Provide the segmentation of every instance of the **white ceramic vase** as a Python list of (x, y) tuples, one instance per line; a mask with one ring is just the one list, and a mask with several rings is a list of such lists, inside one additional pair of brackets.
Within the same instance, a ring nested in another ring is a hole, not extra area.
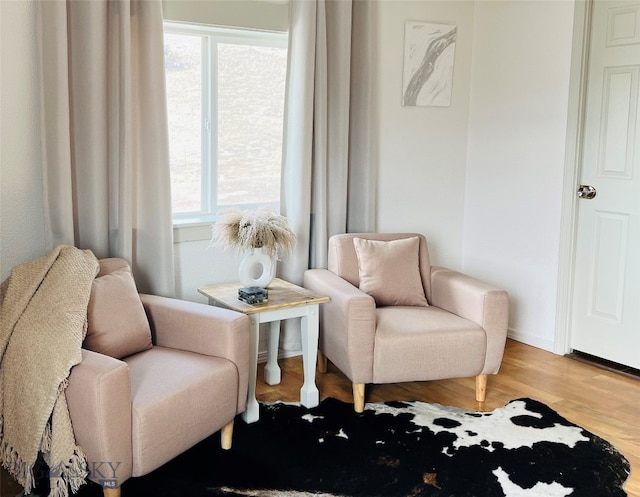
[(243, 287), (255, 287), (266, 288), (271, 282), (275, 276), (276, 270), (276, 260), (263, 251), (263, 247), (256, 247), (246, 253), (240, 262), (239, 271), (239, 280)]

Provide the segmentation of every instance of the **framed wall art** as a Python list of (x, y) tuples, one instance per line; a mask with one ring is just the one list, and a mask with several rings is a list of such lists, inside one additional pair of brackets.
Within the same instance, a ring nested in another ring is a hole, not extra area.
[(405, 35), (402, 106), (436, 106), (445, 107), (451, 104), (455, 50), (457, 31), (456, 25), (411, 21), (405, 21)]

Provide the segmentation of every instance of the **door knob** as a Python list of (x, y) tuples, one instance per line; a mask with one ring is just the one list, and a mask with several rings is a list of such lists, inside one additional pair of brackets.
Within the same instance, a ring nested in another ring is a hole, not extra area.
[(578, 198), (585, 199), (593, 199), (597, 194), (596, 188), (590, 185), (580, 185), (578, 189)]

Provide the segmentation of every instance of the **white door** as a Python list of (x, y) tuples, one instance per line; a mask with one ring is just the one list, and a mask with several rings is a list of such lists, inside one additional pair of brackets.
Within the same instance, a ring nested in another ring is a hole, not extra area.
[[(597, 194), (593, 199), (583, 198), (578, 200), (578, 211), (571, 339), (572, 349), (640, 369), (640, 101), (640, 2), (595, 0), (593, 8), (584, 126), (581, 183), (595, 188)], [(588, 198), (588, 188), (582, 188)]]

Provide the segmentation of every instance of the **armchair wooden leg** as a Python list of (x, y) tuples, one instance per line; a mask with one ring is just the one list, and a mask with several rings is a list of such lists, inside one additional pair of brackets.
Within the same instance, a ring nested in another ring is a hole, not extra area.
[(486, 398), (486, 391), (488, 375), (484, 374), (476, 376), (476, 401), (479, 402), (484, 403)]
[(355, 412), (359, 413), (363, 412), (364, 408), (365, 398), (365, 384), (361, 383), (354, 383), (353, 386), (354, 406)]
[(328, 361), (326, 356), (321, 352), (323, 351), (318, 350), (317, 357), (317, 366), (318, 372), (322, 373), (326, 373), (327, 371), (327, 365)]
[(120, 487), (115, 487), (117, 488), (103, 488), (103, 496), (106, 497), (120, 497), (121, 495), (121, 491)]
[(232, 420), (222, 428), (221, 433), (221, 445), (222, 449), (227, 450), (231, 448), (232, 446), (233, 431), (234, 421)]

